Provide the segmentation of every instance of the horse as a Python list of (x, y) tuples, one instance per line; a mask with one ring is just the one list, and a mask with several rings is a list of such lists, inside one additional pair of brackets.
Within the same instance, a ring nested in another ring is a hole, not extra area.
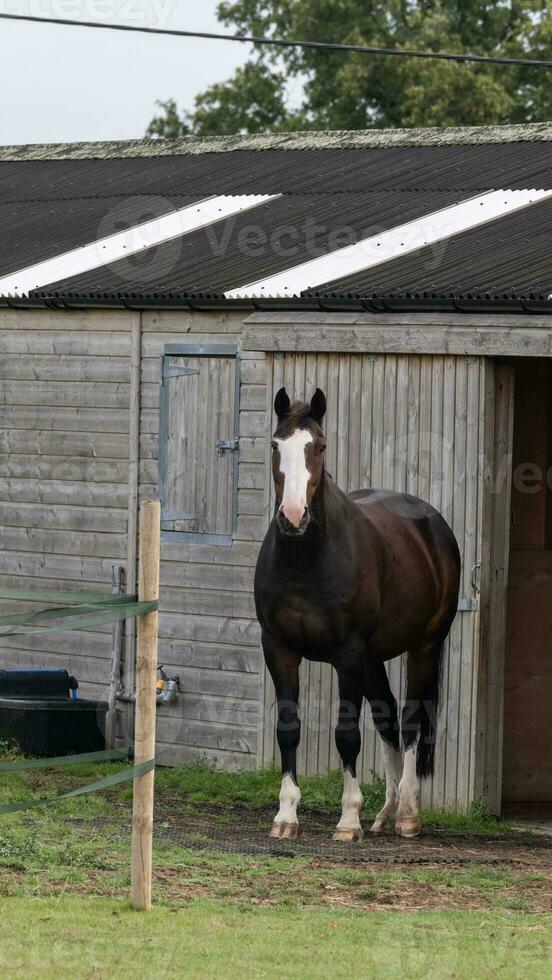
[[(340, 704), (334, 740), (343, 766), (342, 814), (332, 839), (352, 843), (362, 839), (360, 812), (364, 802), (355, 768), (361, 745), (359, 718), (364, 697), (370, 704), (376, 729), (382, 741), (386, 788), (384, 804), (370, 830), (377, 835), (393, 829), (404, 837), (418, 837), (422, 828), (419, 807), (420, 780), (433, 773), (437, 715), (443, 647), (456, 613), (460, 578), (460, 554), (454, 534), (440, 513), (427, 503), (409, 494), (385, 490), (365, 489), (345, 494), (325, 470), (322, 422), (326, 411), (326, 397), (318, 387), (310, 402), (291, 403), (284, 387), (279, 390), (273, 402), (278, 422), (271, 443), (275, 501), (274, 515), (259, 552), (254, 581), (256, 612), (261, 627), (264, 658), (275, 687), (277, 706), (277, 738), (281, 755), (282, 777), (278, 811), (270, 836), (289, 839), (298, 836), (297, 810), (301, 795), (297, 780), (296, 758), (302, 724), (298, 713), (300, 663), (303, 659), (331, 664), (337, 672)], [(399, 726), (397, 704), (389, 685), (385, 663), (407, 651), (407, 692)]]

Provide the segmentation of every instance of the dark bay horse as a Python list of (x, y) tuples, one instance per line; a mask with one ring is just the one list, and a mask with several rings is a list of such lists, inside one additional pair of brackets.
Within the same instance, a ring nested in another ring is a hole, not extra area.
[[(459, 587), (460, 559), (456, 538), (442, 516), (430, 505), (407, 494), (370, 489), (344, 494), (324, 469), (325, 441), (321, 426), (327, 399), (318, 388), (310, 403), (291, 404), (284, 388), (274, 399), (278, 422), (272, 444), (272, 465), (276, 496), (275, 514), (261, 548), (255, 575), (255, 597), (265, 659), (275, 685), (277, 704), (277, 735), (282, 761), (281, 805), (270, 834), (286, 839), (298, 833), (297, 808), (300, 798), (296, 772), (296, 757), (301, 725), (298, 715), (299, 667), (302, 658), (332, 664), (338, 675), (340, 706), (335, 736), (344, 771), (342, 815), (334, 835), (335, 840), (356, 841), (363, 836), (359, 816), (363, 799), (356, 776), (356, 762), (360, 747), (359, 716), (364, 696), (370, 703), (376, 728), (382, 739), (386, 778), (386, 802), (371, 828), (376, 834), (393, 828), (406, 837), (420, 834), (419, 779), (433, 773), (435, 737), (442, 649), (456, 612)], [(385, 662), (408, 651), (407, 695), (399, 726), (397, 704), (389, 686)]]

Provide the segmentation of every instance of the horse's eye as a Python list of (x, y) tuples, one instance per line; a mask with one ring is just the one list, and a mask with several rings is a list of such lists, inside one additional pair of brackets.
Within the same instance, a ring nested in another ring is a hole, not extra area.
[(324, 453), (326, 449), (326, 445), (324, 445), (320, 447), (320, 453)]
[(276, 441), (272, 441), (271, 443), (271, 447), (273, 451), (276, 451), (278, 449), (278, 445)]

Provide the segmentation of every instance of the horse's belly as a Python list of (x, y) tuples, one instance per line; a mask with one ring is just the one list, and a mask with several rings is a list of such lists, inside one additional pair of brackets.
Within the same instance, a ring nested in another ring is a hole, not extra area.
[(368, 639), (366, 644), (367, 650), (371, 656), (375, 656), (378, 661), (383, 660), (389, 660), (401, 655), (405, 652), (412, 646), (416, 646), (423, 635), (423, 629), (414, 634), (410, 633), (407, 634), (401, 630), (391, 631), (387, 628), (381, 631), (376, 630)]
[(382, 602), (377, 619), (372, 628), (365, 636), (367, 646), (375, 652), (383, 659), (389, 659), (403, 653), (423, 640), (435, 609), (434, 599), (431, 593), (417, 594), (413, 589), (410, 595), (396, 595)]

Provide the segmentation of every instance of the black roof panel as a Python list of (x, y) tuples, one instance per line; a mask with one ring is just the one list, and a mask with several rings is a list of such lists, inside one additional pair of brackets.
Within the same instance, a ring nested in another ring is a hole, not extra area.
[[(462, 131), (433, 131), (391, 131), (379, 134), (298, 134), (175, 143), (149, 143), (33, 148), (0, 148), (0, 278), (214, 195), (269, 194), (282, 196), (235, 216), (129, 257), (62, 280), (42, 284), (33, 296), (81, 297), (222, 294), (367, 237), (467, 199), (497, 189), (552, 189), (552, 129), (546, 126)], [(303, 296), (364, 296), (382, 293), (406, 297), (415, 292), (462, 296), (472, 293), (507, 292), (513, 297), (535, 292), (545, 296), (552, 291), (551, 202), (544, 201), (426, 248), (316, 287)]]
[(324, 194), (292, 197), (285, 195), (239, 215), (108, 265), (44, 287), (41, 292), (50, 288), (59, 294), (65, 291), (116, 292), (128, 290), (135, 294), (150, 290), (222, 293), (249, 281), (284, 270), (303, 261), (331, 252), (363, 237), (375, 234), (459, 201), (457, 192), (427, 192), (382, 191), (346, 194)]
[(429, 293), (457, 295), (499, 293), (528, 295), (534, 293), (547, 295), (552, 293), (552, 199), (547, 199), (498, 220), (398, 258), (371, 268), (342, 280), (323, 284), (314, 291), (304, 292), (319, 295), (350, 293), (354, 295), (369, 295), (373, 293)]

